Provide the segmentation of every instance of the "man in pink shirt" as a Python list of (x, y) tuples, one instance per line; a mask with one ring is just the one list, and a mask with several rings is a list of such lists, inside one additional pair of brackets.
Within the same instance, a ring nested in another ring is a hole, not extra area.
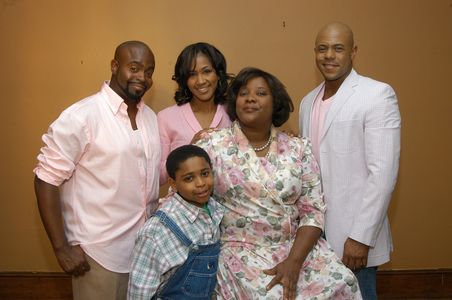
[(159, 186), (159, 165), (161, 152), (156, 115), (141, 98), (151, 86), (155, 62), (153, 54), (147, 45), (138, 41), (128, 41), (119, 45), (111, 62), (112, 80), (104, 82), (100, 91), (70, 106), (51, 124), (47, 133), (43, 135), (44, 146), (38, 156), (38, 164), (35, 170), (35, 191), (41, 218), (59, 263), (65, 272), (72, 275), (74, 299), (126, 299), (128, 276), (135, 236), (148, 214), (155, 210)]

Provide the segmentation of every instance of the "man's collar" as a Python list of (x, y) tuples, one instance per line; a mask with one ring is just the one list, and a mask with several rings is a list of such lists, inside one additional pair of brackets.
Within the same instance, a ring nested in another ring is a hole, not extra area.
[[(127, 104), (123, 101), (125, 100), (116, 93), (110, 86), (109, 87), (110, 82), (109, 80), (103, 82), (102, 88), (102, 92), (106, 97), (109, 106), (112, 111), (115, 115), (120, 111), (121, 105), (124, 105), (126, 110), (127, 110)], [(137, 105), (138, 110), (142, 110), (144, 106), (144, 101), (142, 98)]]

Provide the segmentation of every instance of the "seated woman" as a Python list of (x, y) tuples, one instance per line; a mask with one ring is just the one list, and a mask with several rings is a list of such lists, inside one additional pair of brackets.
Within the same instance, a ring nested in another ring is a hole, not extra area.
[(188, 46), (179, 54), (175, 66), (173, 78), (179, 85), (174, 97), (176, 104), (158, 112), (158, 123), (162, 150), (160, 174), (160, 185), (165, 184), (168, 177), (165, 166), (168, 154), (173, 150), (183, 145), (189, 144), (197, 133), (209, 128), (222, 128), (231, 126), (231, 122), (223, 105), (225, 102), (229, 76), (226, 70), (226, 61), (222, 53), (213, 46), (207, 43), (196, 43)]
[(255, 68), (246, 68), (239, 73), (228, 89), (228, 113), (233, 123), (231, 127), (204, 133), (197, 144), (206, 150), (211, 158), (215, 175), (215, 185), (214, 198), (227, 209), (221, 225), (222, 233), (222, 244), (219, 262), (217, 295), (218, 299), (362, 299), (355, 276), (346, 268), (321, 236), (323, 230), (325, 206), (323, 200), (318, 166), (311, 152), (310, 142), (305, 138), (291, 137), (275, 129), (286, 122), (293, 107), (292, 101), (281, 82), (271, 74)]

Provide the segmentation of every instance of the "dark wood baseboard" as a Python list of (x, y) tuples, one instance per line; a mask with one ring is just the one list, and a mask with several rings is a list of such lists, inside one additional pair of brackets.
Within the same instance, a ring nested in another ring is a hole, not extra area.
[(0, 272), (0, 299), (9, 300), (72, 300), (72, 290), (71, 277), (63, 273), (37, 272)]
[(378, 297), (381, 299), (452, 299), (452, 269), (436, 269), (432, 270), (382, 270), (377, 272), (377, 287)]
[[(377, 287), (379, 299), (452, 299), (452, 269), (437, 269), (433, 270), (384, 270), (378, 271), (377, 280)], [(72, 295), (71, 278), (63, 273), (0, 272), (0, 299), (5, 300), (72, 300)]]

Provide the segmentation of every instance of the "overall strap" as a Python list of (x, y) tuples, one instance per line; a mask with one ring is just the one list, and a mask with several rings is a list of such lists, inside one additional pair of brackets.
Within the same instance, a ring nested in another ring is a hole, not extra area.
[(160, 210), (157, 210), (155, 214), (160, 220), (162, 224), (163, 224), (175, 234), (176, 236), (185, 246), (190, 247), (193, 243), (182, 231), (179, 227), (167, 214)]

